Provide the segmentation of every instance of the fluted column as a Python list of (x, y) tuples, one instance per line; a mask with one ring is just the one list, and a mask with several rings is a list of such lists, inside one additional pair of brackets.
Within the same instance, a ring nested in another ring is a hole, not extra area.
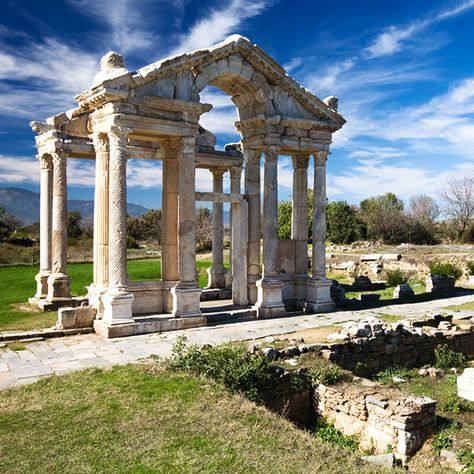
[(93, 252), (93, 283), (89, 288), (89, 301), (92, 306), (96, 307), (100, 318), (103, 314), (103, 307), (101, 299), (102, 294), (107, 290), (108, 286), (109, 233), (109, 144), (107, 134), (94, 134), (93, 139), (95, 154), (95, 182), (94, 205), (94, 229)]
[(248, 240), (247, 263), (248, 293), (249, 303), (254, 304), (257, 300), (257, 290), (256, 283), (260, 276), (260, 253), (261, 231), (261, 208), (260, 185), (260, 164), (261, 150), (255, 149), (248, 149), (244, 147), (245, 173), (245, 194), (248, 204)]
[(292, 155), (293, 171), (292, 219), (291, 232), (291, 238), (294, 242), (295, 252), (295, 297), (297, 308), (301, 308), (306, 298), (306, 282), (308, 270), (308, 172), (309, 154)]
[(127, 146), (129, 130), (121, 127), (114, 127), (108, 132), (109, 144), (109, 206), (108, 233), (109, 237), (108, 268), (108, 289), (103, 298), (104, 304), (104, 312), (103, 323), (110, 325), (133, 322), (132, 313), (133, 296), (127, 289), (127, 194), (126, 178), (127, 160)]
[[(232, 213), (231, 241), (232, 281), (232, 297), (234, 304), (241, 305), (248, 305), (247, 272), (247, 251), (248, 231), (247, 218), (248, 210), (247, 201), (243, 200), (238, 201), (234, 200), (231, 205)], [(230, 169), (231, 183), (231, 195), (236, 199), (241, 193), (241, 178), (242, 168), (235, 167)]]
[(52, 259), (52, 196), (53, 166), (52, 157), (49, 155), (40, 155), (39, 159), (41, 170), (40, 195), (40, 270), (35, 279), (37, 283), (37, 290), (35, 296), (36, 299), (43, 299), (47, 297), (48, 291), (47, 279), (51, 273)]
[(179, 283), (172, 289), (173, 299), (173, 309), (172, 314), (176, 317), (184, 317), (201, 316), (200, 299), (201, 291), (196, 281), (196, 231), (195, 227), (196, 221), (195, 190), (195, 137), (182, 137), (179, 158), (178, 188), (179, 192), (178, 213), (178, 237)]
[[(212, 264), (208, 271), (208, 288), (225, 288), (224, 249), (224, 225), (223, 202), (213, 202), (212, 207)], [(213, 175), (213, 193), (223, 193), (223, 177), (225, 170), (217, 168), (210, 169)]]
[(314, 154), (313, 218), (312, 239), (312, 275), (307, 284), (307, 298), (306, 309), (308, 312), (329, 311), (334, 309), (335, 305), (330, 295), (330, 290), (331, 282), (326, 277), (325, 263), (326, 239), (326, 163), (328, 154), (325, 150)]
[(70, 282), (67, 272), (67, 158), (64, 152), (59, 151), (52, 154), (53, 168), (53, 188), (52, 211), (52, 263), (51, 274), (48, 278), (48, 292), (47, 301), (54, 302), (58, 300), (70, 298)]
[(270, 317), (281, 316), (286, 314), (284, 306), (282, 302), (282, 291), (283, 283), (279, 280), (278, 257), (279, 249), (278, 232), (278, 179), (277, 175), (278, 155), (278, 147), (270, 147), (265, 150), (264, 182), (263, 231), (263, 278), (257, 283), (258, 291), (258, 300), (256, 304), (258, 317)]

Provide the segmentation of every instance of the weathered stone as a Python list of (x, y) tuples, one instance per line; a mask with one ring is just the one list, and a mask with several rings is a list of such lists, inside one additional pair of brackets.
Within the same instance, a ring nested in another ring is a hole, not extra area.
[(411, 287), (408, 283), (403, 283), (405, 284), (398, 285), (394, 290), (393, 294), (393, 298), (400, 299), (407, 298), (411, 298), (414, 296), (414, 292)]
[(463, 373), (457, 378), (458, 396), (471, 401), (474, 402), (474, 368), (466, 368)]
[(68, 329), (79, 328), (92, 327), (97, 312), (96, 308), (89, 306), (82, 306), (74, 308), (61, 308), (58, 310), (58, 314), (57, 329)]
[(262, 351), (261, 351), (264, 356), (270, 360), (276, 360), (280, 355), (280, 351), (274, 348), (263, 348)]
[(395, 463), (395, 457), (393, 453), (389, 453), (391, 454), (383, 454), (377, 455), (363, 456), (360, 458), (364, 461), (386, 467), (394, 467)]

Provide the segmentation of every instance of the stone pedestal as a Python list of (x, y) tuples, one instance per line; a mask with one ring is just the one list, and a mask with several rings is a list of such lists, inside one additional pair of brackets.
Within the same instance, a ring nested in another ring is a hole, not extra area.
[(255, 307), (257, 313), (257, 317), (262, 318), (269, 318), (286, 316), (286, 311), (282, 301), (282, 296), (283, 284), (280, 280), (264, 278), (256, 282), (258, 297)]
[(208, 279), (208, 283), (207, 288), (226, 288), (226, 272), (225, 268), (221, 269), (218, 269), (211, 267), (207, 269)]
[(336, 306), (331, 297), (331, 290), (332, 281), (324, 277), (322, 278), (311, 278), (307, 279), (307, 298), (305, 306), (305, 312), (310, 313), (326, 312), (333, 311)]
[(458, 396), (467, 400), (474, 402), (474, 368), (466, 368), (463, 373), (457, 378)]
[(174, 317), (181, 318), (201, 316), (202, 314), (200, 308), (200, 299), (202, 291), (200, 288), (182, 286), (178, 285), (170, 290), (173, 297), (173, 306), (172, 313)]
[(102, 321), (105, 325), (111, 325), (129, 323), (133, 323), (132, 314), (132, 307), (134, 298), (133, 294), (125, 291), (114, 290), (110, 290), (102, 296), (104, 304), (104, 311)]

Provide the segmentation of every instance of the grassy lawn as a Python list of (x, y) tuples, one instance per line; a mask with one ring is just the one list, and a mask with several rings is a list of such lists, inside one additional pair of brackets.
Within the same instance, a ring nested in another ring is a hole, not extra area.
[[(38, 272), (38, 266), (6, 266), (0, 268), (0, 331), (36, 329), (50, 327), (55, 324), (57, 317), (55, 312), (46, 313), (32, 310), (25, 304), (29, 297), (33, 296), (36, 290), (35, 276)], [(132, 260), (128, 262), (128, 272), (130, 280), (137, 281), (156, 280), (161, 278), (161, 263), (159, 259), (148, 259), (144, 260)], [(71, 280), (71, 291), (74, 296), (85, 295), (87, 291), (87, 286), (92, 282), (93, 267), (91, 263), (74, 263), (68, 265), (68, 270)], [(204, 287), (207, 283), (207, 269), (212, 263), (208, 260), (197, 260), (197, 266), (200, 287)]]
[(333, 473), (337, 472), (378, 473), (388, 472), (379, 466), (365, 465), (358, 461), (354, 454), (316, 438), (309, 433), (298, 429), (288, 421), (237, 395), (230, 396), (224, 388), (216, 383), (182, 374), (161, 373), (153, 374), (151, 367), (134, 365), (105, 370), (89, 370), (65, 376), (48, 378), (32, 385), (0, 392), (0, 455), (2, 472), (15, 473), (187, 473)]

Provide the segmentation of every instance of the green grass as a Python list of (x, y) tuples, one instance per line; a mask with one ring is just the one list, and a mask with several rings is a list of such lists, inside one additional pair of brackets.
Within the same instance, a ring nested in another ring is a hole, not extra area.
[[(48, 312), (32, 311), (25, 303), (36, 293), (36, 282), (34, 278), (38, 271), (38, 266), (10, 266), (0, 267), (0, 331), (39, 329), (54, 326), (57, 317), (55, 312)], [(128, 262), (128, 270), (129, 278), (133, 281), (157, 280), (161, 278), (161, 263), (159, 259), (148, 259), (144, 260), (132, 260)], [(68, 265), (68, 272), (71, 279), (71, 291), (74, 296), (85, 295), (87, 291), (87, 286), (92, 282), (93, 268), (92, 263), (74, 263)], [(197, 260), (197, 266), (200, 287), (204, 287), (207, 283), (207, 269), (212, 263), (208, 260)]]
[(474, 311), (474, 302), (469, 302), (461, 304), (457, 305), (453, 305), (445, 307), (443, 309), (451, 311), (464, 311), (462, 310), (470, 311)]
[(65, 376), (48, 378), (32, 385), (0, 392), (0, 451), (2, 472), (15, 473), (167, 473), (253, 473), (266, 472), (287, 474), (296, 473), (331, 473), (338, 472), (377, 473), (389, 472), (379, 466), (363, 464), (351, 453), (297, 428), (289, 422), (238, 395), (229, 395), (221, 385), (185, 374), (153, 373), (150, 367), (132, 365), (106, 370), (93, 369)]

